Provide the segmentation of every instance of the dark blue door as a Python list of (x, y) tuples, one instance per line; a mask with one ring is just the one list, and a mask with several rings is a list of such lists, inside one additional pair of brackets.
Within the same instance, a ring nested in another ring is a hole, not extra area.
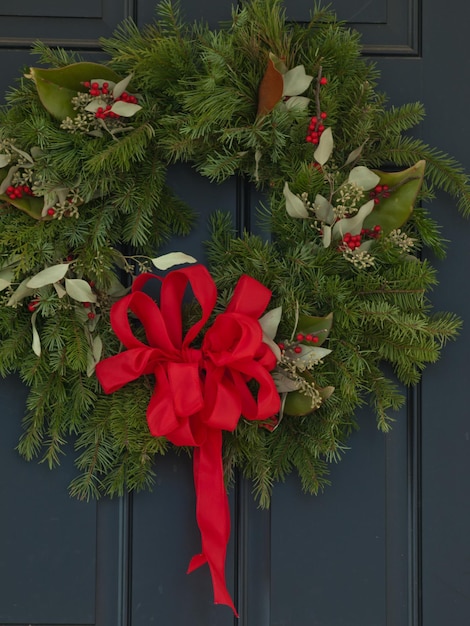
[[(296, 475), (275, 487), (270, 511), (261, 511), (252, 500), (250, 485), (240, 479), (231, 493), (232, 531), (226, 575), (240, 613), (241, 626), (458, 626), (467, 623), (470, 612), (470, 423), (468, 413), (468, 330), (465, 325), (459, 341), (445, 349), (441, 361), (427, 370), (420, 388), (410, 392), (406, 409), (399, 414), (391, 434), (384, 436), (376, 430), (374, 417), (365, 409), (359, 417), (361, 428), (350, 440), (350, 450), (331, 473), (332, 485), (319, 498), (302, 495)], [(226, 626), (235, 622), (228, 607), (213, 606), (209, 576), (203, 567), (189, 577), (184, 574), (190, 557), (198, 549), (199, 537), (195, 523), (191, 461), (183, 456), (167, 456), (159, 462), (155, 492), (84, 504), (68, 497), (67, 486), (75, 474), (72, 455), (65, 457), (58, 471), (21, 460), (14, 450), (20, 435), (26, 392), (14, 376), (0, 381), (1, 426), (0, 457), (0, 624), (4, 626), (49, 625), (144, 626)], [(444, 5), (436, 0), (372, 0), (335, 0), (338, 15), (363, 32), (366, 55), (372, 56), (382, 70), (382, 85), (394, 105), (421, 99), (428, 113), (418, 132), (423, 140), (457, 157), (470, 172), (470, 157), (468, 152), (470, 84), (466, 75), (466, 60), (470, 57), (469, 8), (457, 0), (450, 0)], [(36, 40), (79, 50), (85, 58), (96, 58), (99, 36), (108, 36), (120, 21), (131, 15), (140, 26), (154, 18), (153, 0), (120, 2), (85, 0), (73, 4), (51, 0), (0, 2), (0, 91), (1, 95), (30, 61), (27, 48)], [(453, 310), (467, 320), (470, 316), (467, 276), (469, 226), (457, 214), (448, 197), (438, 197), (431, 207), (451, 243), (446, 261), (437, 262), (440, 284), (432, 296), (437, 309)], [(186, 168), (172, 173), (180, 194), (204, 217), (221, 206), (232, 212), (235, 223), (242, 224), (251, 207), (235, 181), (216, 187)], [(187, 19), (203, 17), (213, 25), (230, 16), (230, 1), (183, 0)], [(306, 0), (286, 0), (290, 20), (306, 21), (311, 4)], [(198, 252), (206, 233), (203, 225), (185, 248)]]

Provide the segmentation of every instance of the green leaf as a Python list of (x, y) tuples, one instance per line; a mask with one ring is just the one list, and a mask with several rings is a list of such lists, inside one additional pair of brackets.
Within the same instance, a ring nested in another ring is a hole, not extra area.
[(393, 230), (399, 228), (408, 220), (411, 215), (419, 192), (423, 181), (426, 162), (422, 160), (411, 167), (405, 170), (398, 172), (383, 172), (375, 170), (380, 179), (380, 185), (388, 185), (390, 192), (390, 196), (381, 198), (379, 203), (375, 207), (371, 214), (365, 219), (363, 224), (364, 228), (372, 228), (376, 225), (380, 225), (385, 236)]
[(98, 76), (104, 80), (109, 79), (116, 83), (120, 80), (119, 76), (107, 66), (89, 62), (80, 62), (60, 68), (45, 69), (39, 68), (30, 68), (31, 77), (35, 82), (39, 97), (43, 105), (52, 116), (60, 120), (70, 117), (74, 117), (76, 113), (72, 106), (71, 101), (78, 93), (86, 91), (82, 82), (90, 81), (93, 76)]
[(317, 346), (321, 346), (328, 336), (331, 330), (333, 322), (333, 312), (324, 317), (320, 317), (305, 315), (300, 315), (298, 320), (296, 332), (300, 332), (306, 335), (311, 334), (318, 337), (318, 341)]
[(284, 405), (284, 413), (291, 416), (302, 416), (312, 412), (312, 399), (300, 391), (295, 391), (287, 393)]
[(0, 168), (6, 167), (9, 164), (11, 160), (11, 156), (6, 154), (0, 154)]

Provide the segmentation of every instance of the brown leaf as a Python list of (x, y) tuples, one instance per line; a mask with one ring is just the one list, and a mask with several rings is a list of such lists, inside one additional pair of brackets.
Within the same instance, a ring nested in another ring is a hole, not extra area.
[(269, 58), (267, 68), (259, 87), (258, 96), (258, 115), (265, 115), (271, 111), (277, 103), (281, 100), (283, 92), (283, 76), (276, 68), (271, 58)]

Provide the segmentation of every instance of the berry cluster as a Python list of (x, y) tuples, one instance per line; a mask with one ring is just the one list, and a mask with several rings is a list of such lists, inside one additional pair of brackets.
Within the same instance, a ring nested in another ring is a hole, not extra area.
[(138, 103), (138, 99), (134, 95), (124, 92), (117, 98), (113, 97), (109, 90), (109, 83), (105, 82), (100, 86), (98, 82), (89, 83), (91, 81), (86, 81), (82, 84), (89, 90), (89, 94), (94, 97), (100, 97), (105, 96), (108, 102), (107, 106), (98, 108), (95, 113), (95, 117), (100, 119), (111, 118), (119, 118), (120, 116), (112, 110), (112, 104), (110, 102), (116, 102), (121, 101), (136, 104)]
[(281, 351), (284, 351), (289, 348), (293, 350), (296, 354), (300, 354), (302, 351), (302, 346), (300, 345), (302, 342), (306, 342), (316, 344), (319, 342), (318, 336), (311, 334), (298, 333), (296, 337), (296, 341), (292, 343), (283, 342), (277, 343)]
[(374, 203), (377, 204), (379, 203), (381, 198), (386, 198), (390, 196), (389, 187), (386, 185), (382, 185), (378, 184), (380, 185), (376, 185), (374, 189), (370, 191), (370, 199), (374, 199)]
[[(308, 130), (306, 137), (306, 141), (315, 145), (319, 143), (321, 135), (325, 129), (323, 122), (327, 119), (327, 112), (322, 112), (317, 115), (311, 117)], [(320, 86), (326, 85), (328, 83), (328, 79), (325, 77), (321, 77), (317, 84)]]
[(312, 116), (310, 122), (306, 138), (307, 142), (315, 144), (315, 145), (319, 143), (321, 135), (325, 129), (323, 122), (327, 117), (327, 112), (321, 112), (319, 117), (317, 116)]
[(6, 190), (6, 195), (11, 199), (19, 199), (26, 195), (32, 196), (33, 194), (31, 188), (27, 185), (15, 185), (17, 186), (9, 185)]
[(376, 225), (373, 229), (368, 229), (362, 228), (360, 234), (353, 235), (349, 232), (344, 235), (340, 249), (342, 249), (345, 247), (349, 248), (350, 250), (354, 250), (360, 247), (363, 241), (363, 238), (376, 239), (380, 236), (381, 230), (382, 230), (380, 225)]

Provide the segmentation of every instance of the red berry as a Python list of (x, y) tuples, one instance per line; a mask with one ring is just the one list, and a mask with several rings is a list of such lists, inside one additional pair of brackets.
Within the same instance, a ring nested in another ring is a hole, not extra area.
[(294, 348), (294, 352), (298, 354), (300, 354), (302, 352), (302, 348), (301, 346), (297, 346)]
[(281, 342), (282, 343), (278, 343), (278, 348), (279, 346), (280, 350), (285, 350), (285, 344)]
[(303, 341), (305, 338), (304, 334), (302, 333), (298, 333), (296, 337), (297, 341)]
[(48, 209), (47, 208), (47, 213), (50, 217), (51, 216), (55, 215), (56, 211), (52, 207)]
[(88, 315), (88, 317), (90, 320), (95, 318), (95, 313), (91, 312), (89, 312)]
[(322, 85), (326, 85), (328, 83), (328, 79), (326, 77), (322, 77), (320, 80), (320, 84)]
[(325, 120), (327, 117), (327, 113), (325, 112), (321, 112), (320, 116), (321, 118), (321, 119)]
[(91, 304), (90, 302), (83, 302), (82, 305), (83, 303), (83, 307), (88, 308), (90, 308)]

